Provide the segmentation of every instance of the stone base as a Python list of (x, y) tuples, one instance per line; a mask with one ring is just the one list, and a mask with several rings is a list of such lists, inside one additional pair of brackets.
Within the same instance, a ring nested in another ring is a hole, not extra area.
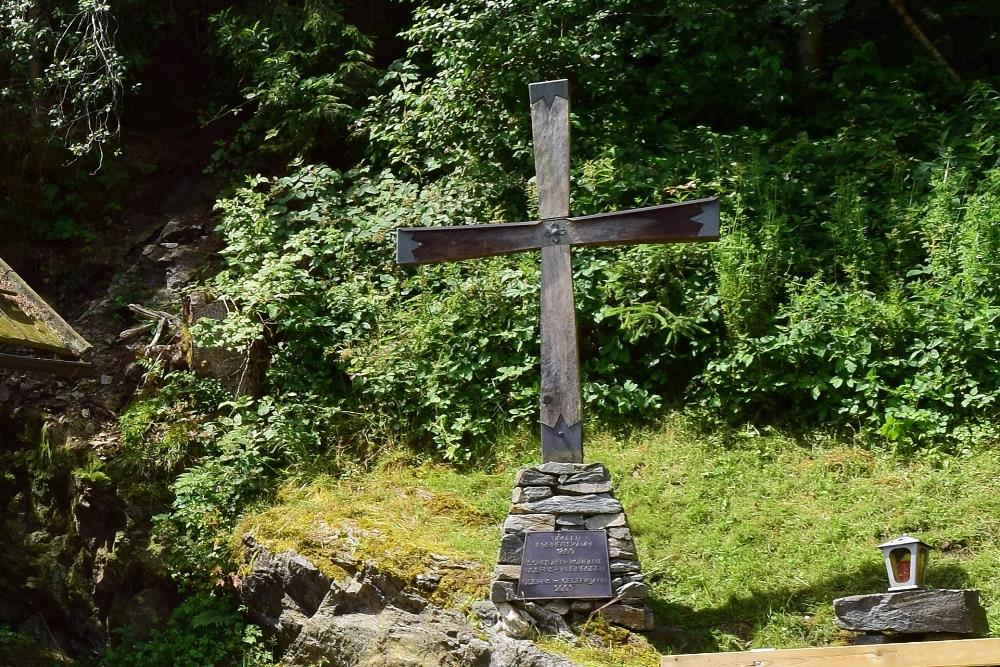
[(981, 603), (979, 591), (973, 589), (915, 590), (845, 597), (834, 600), (835, 623), (839, 628), (856, 632), (877, 633), (896, 635), (929, 635), (933, 637), (945, 634), (962, 637), (984, 635), (988, 632), (986, 612)]
[[(517, 474), (510, 512), (504, 523), (498, 563), (491, 586), (491, 601), (497, 605), (500, 626), (511, 636), (522, 638), (536, 631), (552, 634), (572, 635), (569, 626), (585, 622), (597, 611), (610, 622), (634, 630), (648, 630), (653, 628), (653, 614), (647, 600), (648, 591), (622, 504), (614, 496), (609, 472), (602, 464), (549, 463), (520, 469)], [(601, 530), (607, 533), (612, 581), (612, 599), (555, 599), (528, 601), (517, 597), (525, 533), (566, 530)]]

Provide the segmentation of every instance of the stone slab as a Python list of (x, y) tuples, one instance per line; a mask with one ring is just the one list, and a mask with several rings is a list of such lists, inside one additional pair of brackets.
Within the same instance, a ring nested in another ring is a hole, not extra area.
[(614, 514), (600, 514), (593, 516), (587, 517), (585, 521), (586, 528), (593, 530), (624, 526), (626, 525), (626, 518), (624, 513), (616, 513)]
[(516, 514), (538, 514), (542, 513), (561, 514), (582, 514), (586, 515), (605, 514), (616, 514), (624, 511), (621, 504), (616, 498), (593, 495), (585, 495), (581, 496), (557, 496), (530, 503), (524, 503), (512, 506), (511, 513)]
[(552, 514), (518, 514), (516, 515), (508, 515), (505, 521), (503, 529), (505, 533), (511, 533), (520, 534), (524, 532), (545, 531), (551, 531), (555, 529), (555, 516)]
[(943, 589), (890, 592), (877, 594), (850, 596), (834, 600), (835, 624), (842, 629), (860, 632), (921, 633), (954, 633), (964, 635), (982, 635), (988, 632), (986, 613), (980, 601), (980, 591), (972, 589)]
[(599, 483), (573, 483), (561, 484), (555, 488), (559, 494), (574, 495), (584, 495), (606, 493), (612, 492), (612, 486), (611, 482), (601, 482)]
[(519, 470), (515, 479), (515, 485), (519, 487), (536, 486), (555, 486), (558, 482), (558, 477), (543, 473), (531, 468), (524, 468)]

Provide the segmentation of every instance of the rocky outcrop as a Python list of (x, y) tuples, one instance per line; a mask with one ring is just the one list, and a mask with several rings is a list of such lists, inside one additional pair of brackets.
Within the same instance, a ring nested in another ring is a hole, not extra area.
[(243, 537), (247, 571), (237, 586), (252, 618), (273, 638), (284, 666), (325, 664), (357, 667), (436, 666), (473, 667), (571, 667), (575, 663), (536, 648), (532, 642), (510, 638), (499, 632), (500, 610), (489, 601), (474, 604), (475, 625), (457, 611), (445, 609), (429, 601), (448, 580), (445, 570), (468, 566), (445, 558), (434, 559), (421, 574), (408, 578), (381, 571), (373, 562), (343, 558), (336, 563), (345, 575), (330, 578), (307, 559), (292, 551), (273, 553), (250, 535)]

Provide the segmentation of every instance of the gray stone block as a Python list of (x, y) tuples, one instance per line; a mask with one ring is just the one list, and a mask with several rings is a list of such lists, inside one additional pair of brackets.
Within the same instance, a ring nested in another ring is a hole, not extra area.
[(607, 531), (609, 538), (632, 541), (631, 530), (627, 527), (608, 527)]
[(621, 560), (613, 559), (610, 564), (610, 570), (612, 574), (623, 574), (636, 572), (640, 572), (641, 568), (639, 562), (634, 560)]
[(610, 475), (607, 469), (601, 464), (598, 464), (587, 470), (565, 475), (560, 475), (559, 480), (559, 484), (597, 483), (610, 482)]
[(509, 515), (505, 521), (503, 529), (505, 533), (510, 533), (521, 534), (526, 531), (538, 532), (539, 531), (553, 531), (555, 528), (555, 516), (552, 514), (526, 514)]
[(834, 600), (835, 624), (842, 629), (863, 632), (920, 633), (953, 633), (965, 635), (982, 635), (988, 632), (986, 613), (980, 601), (980, 594), (978, 590), (971, 589), (916, 590), (844, 597)]
[(535, 501), (553, 496), (553, 487), (547, 486), (526, 486), (524, 487), (515, 487), (512, 496), (512, 503), (516, 504)]
[(649, 591), (646, 584), (637, 582), (627, 582), (615, 591), (615, 597), (620, 597), (623, 599), (643, 599), (647, 597)]
[(584, 516), (580, 514), (565, 514), (557, 516), (556, 522), (557, 526), (560, 526), (576, 528), (583, 528), (585, 524)]
[(654, 621), (651, 609), (646, 606), (636, 606), (620, 604), (613, 604), (603, 609), (600, 613), (610, 622), (634, 630), (651, 630), (654, 626)]
[(502, 538), (497, 560), (499, 564), (520, 564), (524, 546), (524, 538), (523, 533), (507, 533)]
[(515, 581), (519, 580), (521, 572), (521, 565), (496, 565), (494, 572), (494, 578), (498, 580)]
[(558, 482), (557, 476), (546, 474), (535, 469), (531, 468), (523, 468), (518, 471), (515, 480), (515, 485), (520, 487), (535, 486), (555, 486)]
[(490, 601), (496, 603), (508, 602), (514, 599), (516, 595), (516, 587), (513, 582), (508, 581), (496, 580), (491, 584), (490, 595)]
[(613, 490), (611, 482), (603, 482), (601, 483), (573, 483), (561, 484), (555, 487), (557, 493), (568, 495), (584, 495), (609, 493)]
[(603, 514), (614, 514), (622, 512), (622, 505), (617, 499), (593, 495), (585, 495), (583, 496), (555, 496), (535, 502), (514, 505), (511, 510), (512, 514), (536, 514), (540, 513), (563, 514), (582, 514), (586, 515)]
[(614, 527), (626, 526), (626, 518), (624, 513), (615, 513), (611, 514), (600, 514), (593, 516), (586, 517), (585, 524), (586, 528), (592, 530), (596, 530)]
[(602, 464), (588, 464), (555, 462), (547, 462), (534, 467), (533, 469), (543, 473), (557, 476), (562, 475), (572, 475), (590, 471)]

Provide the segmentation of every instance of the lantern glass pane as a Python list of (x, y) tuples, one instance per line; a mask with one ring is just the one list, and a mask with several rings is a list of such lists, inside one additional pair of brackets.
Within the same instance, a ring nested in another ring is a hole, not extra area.
[(894, 584), (904, 584), (909, 581), (911, 572), (911, 558), (910, 551), (905, 548), (896, 548), (891, 551), (889, 555), (893, 573)]
[(920, 547), (918, 552), (917, 561), (916, 584), (921, 585), (925, 580), (926, 566), (929, 553), (928, 548)]

